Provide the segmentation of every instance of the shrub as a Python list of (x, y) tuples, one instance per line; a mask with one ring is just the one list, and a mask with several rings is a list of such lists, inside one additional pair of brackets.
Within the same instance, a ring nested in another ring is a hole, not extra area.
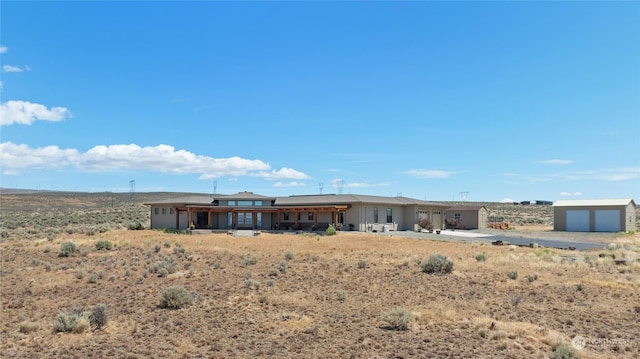
[(336, 235), (336, 229), (334, 225), (329, 225), (326, 230), (326, 234), (330, 236), (332, 235)]
[(72, 242), (64, 242), (66, 243), (62, 243), (60, 250), (58, 254), (59, 257), (69, 257), (77, 255), (80, 251), (78, 247)]
[(252, 256), (245, 258), (241, 261), (240, 266), (240, 267), (244, 267), (243, 268), (251, 265), (255, 265), (257, 262), (257, 258)]
[(401, 307), (397, 307), (385, 313), (382, 316), (382, 320), (388, 324), (386, 328), (393, 330), (397, 330), (401, 331), (408, 330), (415, 319), (415, 316), (408, 310)]
[(107, 240), (100, 240), (96, 242), (95, 246), (96, 250), (111, 250), (113, 247), (113, 245), (111, 241)]
[(480, 253), (475, 256), (475, 259), (480, 262), (480, 261), (484, 262), (486, 259), (486, 257), (484, 253)]
[(507, 271), (507, 276), (509, 279), (516, 280), (518, 277), (518, 272), (516, 271), (509, 271), (508, 273)]
[(569, 347), (561, 344), (553, 351), (549, 354), (549, 358), (552, 359), (575, 359), (579, 358), (579, 357), (575, 351)]
[(445, 256), (438, 254), (432, 254), (428, 260), (421, 263), (421, 267), (423, 272), (431, 274), (447, 274), (452, 272), (453, 268), (453, 262)]
[(129, 223), (128, 228), (130, 230), (142, 230), (144, 229), (144, 225), (141, 222), (137, 221), (133, 221)]
[(434, 228), (433, 222), (428, 218), (424, 217), (423, 217), (419, 220), (418, 224), (420, 227), (420, 228), (428, 230), (433, 230)]
[(278, 268), (281, 273), (286, 273), (288, 269), (288, 262), (286, 260), (282, 260), (279, 264), (279, 268)]
[(279, 270), (274, 267), (271, 267), (269, 270), (268, 275), (271, 276), (277, 276), (279, 274)]
[(164, 290), (161, 294), (160, 302), (159, 304), (160, 308), (179, 309), (185, 307), (189, 305), (193, 302), (193, 296), (184, 288), (180, 286), (170, 286)]
[(28, 322), (24, 321), (26, 322), (21, 322), (19, 325), (19, 332), (22, 333), (26, 334), (34, 332), (38, 330), (39, 328), (39, 324), (34, 322)]
[(82, 308), (74, 308), (68, 314), (62, 312), (57, 315), (54, 324), (53, 328), (54, 332), (58, 332), (75, 333), (75, 334), (82, 333), (88, 329), (89, 323), (87, 318)]
[(176, 272), (177, 270), (177, 265), (173, 259), (161, 256), (158, 260), (150, 266), (149, 271), (151, 273), (157, 274), (160, 278)]
[(294, 254), (290, 251), (287, 251), (285, 254), (284, 258), (288, 261), (293, 259), (294, 258)]
[(535, 274), (529, 275), (526, 277), (529, 282), (532, 282), (538, 279), (538, 275), (534, 273)]
[(260, 288), (261, 284), (259, 281), (252, 279), (249, 278), (244, 281), (244, 285), (245, 287), (250, 289), (252, 288), (256, 290), (257, 290)]
[(337, 297), (340, 302), (344, 302), (346, 300), (348, 292), (344, 290), (339, 290), (337, 293)]
[(361, 259), (361, 261), (360, 259), (357, 265), (359, 269), (364, 269), (368, 266), (367, 265), (366, 261)]
[(106, 325), (107, 321), (107, 308), (105, 304), (97, 304), (89, 316), (89, 325), (96, 329), (101, 329)]

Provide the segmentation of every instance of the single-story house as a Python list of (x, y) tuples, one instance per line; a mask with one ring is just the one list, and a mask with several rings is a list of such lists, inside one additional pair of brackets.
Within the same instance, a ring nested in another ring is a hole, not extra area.
[(447, 208), (446, 213), (446, 221), (450, 223), (459, 223), (461, 228), (468, 229), (473, 229), (486, 228), (488, 225), (488, 210), (483, 205), (478, 205), (474, 206), (456, 206)]
[(151, 209), (151, 229), (163, 228), (184, 229), (192, 227), (196, 229), (228, 230), (233, 229), (276, 230), (325, 230), (331, 223), (343, 230), (368, 231), (403, 230), (416, 230), (420, 219), (424, 217), (430, 218), (435, 228), (444, 229), (444, 215), (447, 205), (399, 196), (393, 197), (347, 194), (302, 195), (298, 196), (278, 197), (263, 196), (249, 192), (242, 192), (231, 195), (197, 195), (146, 203)]
[(585, 232), (625, 232), (636, 229), (635, 209), (636, 205), (633, 199), (602, 199), (598, 200), (559, 200), (554, 203), (554, 231)]

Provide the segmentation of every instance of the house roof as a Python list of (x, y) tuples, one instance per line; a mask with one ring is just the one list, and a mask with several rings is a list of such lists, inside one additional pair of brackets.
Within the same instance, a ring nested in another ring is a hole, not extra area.
[(481, 205), (476, 205), (478, 206), (456, 206), (447, 208), (447, 211), (478, 211), (483, 208), (487, 209), (485, 207)]
[(290, 205), (327, 204), (344, 204), (363, 203), (401, 205), (417, 205), (437, 207), (446, 207), (446, 205), (400, 196), (396, 197), (390, 197), (366, 195), (348, 194), (328, 194), (324, 195), (309, 195), (282, 197), (276, 198), (275, 205), (287, 206)]
[(562, 207), (595, 206), (626, 206), (631, 203), (635, 206), (634, 200), (629, 198), (627, 199), (606, 199), (584, 200), (560, 200), (556, 201), (553, 205), (555, 207)]
[(301, 195), (299, 196), (277, 197), (269, 197), (256, 194), (249, 192), (241, 192), (231, 195), (216, 195), (213, 197), (210, 195), (195, 195), (182, 197), (147, 203), (147, 205), (189, 204), (194, 205), (207, 205), (212, 203), (214, 199), (235, 200), (247, 200), (251, 199), (264, 200), (275, 200), (275, 206), (281, 206), (318, 205), (332, 205), (362, 203), (398, 205), (415, 205), (445, 208), (447, 205), (400, 196), (396, 197), (390, 197), (366, 195), (348, 194)]
[(167, 204), (210, 204), (213, 200), (211, 195), (191, 195), (187, 196), (180, 197), (145, 203), (146, 205)]

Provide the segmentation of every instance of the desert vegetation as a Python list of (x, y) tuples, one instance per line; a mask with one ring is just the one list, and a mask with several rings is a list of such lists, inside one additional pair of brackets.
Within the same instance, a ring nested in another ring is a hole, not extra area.
[[(2, 265), (0, 269), (1, 299), (0, 351), (3, 357), (30, 358), (115, 357), (119, 358), (184, 357), (225, 358), (232, 357), (321, 358), (451, 357), (542, 358), (636, 358), (640, 350), (640, 297), (640, 236), (612, 234), (607, 238), (611, 244), (602, 250), (585, 252), (551, 249), (436, 241), (402, 237), (400, 233), (370, 234), (338, 231), (334, 234), (298, 235), (263, 234), (253, 237), (234, 237), (223, 234), (189, 235), (152, 230), (130, 230), (127, 224), (140, 219), (146, 229), (148, 221), (132, 212), (113, 223), (103, 220), (110, 230), (94, 233), (57, 231), (52, 235), (48, 226), (28, 234), (29, 226), (5, 227), (3, 222), (16, 211), (3, 211)], [(584, 349), (577, 349), (571, 341), (578, 336), (585, 339)], [(52, 212), (41, 201), (37, 210), (42, 215)], [(102, 209), (67, 209), (83, 213)], [(136, 205), (123, 204), (123, 213)], [(89, 223), (76, 223), (77, 228), (93, 225)]]

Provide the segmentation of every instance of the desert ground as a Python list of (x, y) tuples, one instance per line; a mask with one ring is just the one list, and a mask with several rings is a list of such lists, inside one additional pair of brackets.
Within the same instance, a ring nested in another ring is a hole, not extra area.
[[(148, 226), (148, 210), (142, 203), (150, 197), (129, 198), (112, 194), (78, 196), (33, 193), (2, 195), (1, 261), (0, 356), (8, 358), (250, 358), (636, 358), (640, 356), (640, 242), (639, 233), (577, 234), (580, 239), (606, 243), (605, 249), (594, 251), (568, 251), (539, 247), (493, 246), (477, 241), (467, 242), (432, 240), (429, 235), (409, 237), (399, 233), (369, 234), (356, 232), (263, 234), (249, 237), (236, 237), (221, 233), (184, 234), (137, 228)], [(544, 214), (512, 216), (509, 211), (525, 211), (521, 208), (505, 207), (505, 212), (493, 209), (494, 215), (504, 218), (539, 218), (516, 225), (509, 235), (554, 237)], [(433, 254), (445, 255), (453, 266), (450, 273), (424, 273)], [(170, 288), (179, 288), (187, 299), (173, 308), (166, 301)], [(60, 317), (77, 315), (78, 322), (68, 328), (61, 325)], [(101, 320), (95, 321), (100, 306)]]

